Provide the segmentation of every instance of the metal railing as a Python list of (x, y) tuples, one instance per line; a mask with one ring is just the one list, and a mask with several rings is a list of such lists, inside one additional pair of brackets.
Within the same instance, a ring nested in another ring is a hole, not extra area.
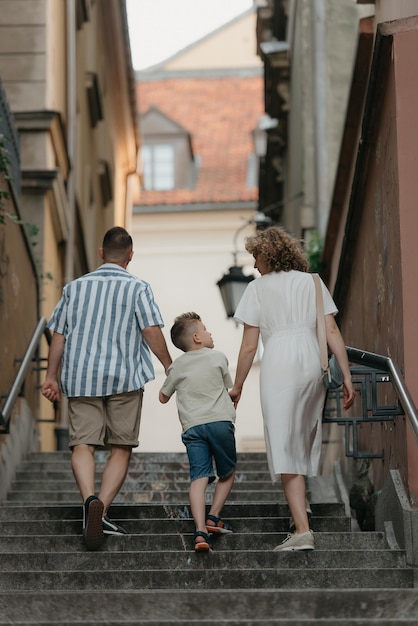
[[(323, 423), (328, 423), (332, 422), (344, 425), (346, 430), (345, 443), (345, 453), (347, 457), (362, 458), (383, 458), (383, 453), (359, 450), (357, 428), (360, 424), (377, 422), (394, 421), (397, 416), (406, 415), (418, 442), (418, 412), (407, 388), (402, 375), (398, 367), (391, 358), (350, 347), (346, 347), (354, 385), (359, 392), (362, 405), (362, 415), (357, 417), (344, 416), (342, 410), (342, 390), (329, 392), (324, 411)], [(379, 403), (379, 390), (383, 384), (390, 384), (396, 396), (396, 404)]]
[(49, 329), (46, 328), (46, 320), (42, 317), (39, 321), (23, 358), (17, 374), (3, 408), (0, 412), (0, 434), (8, 434), (9, 432), (11, 415), (16, 401), (20, 394), (30, 367), (33, 367), (33, 361), (40, 342), (43, 335), (45, 335), (49, 345), (51, 341), (51, 335)]

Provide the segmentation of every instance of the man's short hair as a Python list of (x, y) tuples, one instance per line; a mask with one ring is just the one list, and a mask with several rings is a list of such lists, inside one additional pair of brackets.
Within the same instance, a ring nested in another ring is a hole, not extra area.
[(119, 260), (123, 258), (133, 247), (133, 242), (131, 237), (127, 231), (123, 228), (117, 226), (110, 229), (105, 233), (102, 246), (104, 255), (105, 258)]

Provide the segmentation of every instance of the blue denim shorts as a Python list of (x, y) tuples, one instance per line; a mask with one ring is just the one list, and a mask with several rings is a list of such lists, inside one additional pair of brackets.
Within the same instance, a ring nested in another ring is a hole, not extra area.
[[(190, 468), (190, 480), (193, 481), (200, 478), (209, 477), (209, 483), (214, 481), (217, 475), (220, 479), (224, 479), (231, 475), (235, 468), (237, 462), (235, 436), (235, 425), (230, 421), (219, 421), (195, 426), (188, 429), (182, 436), (182, 440), (186, 448), (188, 456)], [(215, 462), (216, 470), (216, 475), (214, 471), (213, 462)]]

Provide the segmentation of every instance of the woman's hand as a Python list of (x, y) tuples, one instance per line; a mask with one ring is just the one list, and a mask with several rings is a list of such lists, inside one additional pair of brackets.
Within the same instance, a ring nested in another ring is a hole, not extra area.
[(236, 409), (241, 396), (241, 392), (242, 390), (234, 386), (230, 391), (229, 389), (229, 394), (234, 405), (235, 410)]
[(349, 378), (344, 380), (343, 388), (344, 400), (343, 405), (345, 410), (347, 410), (353, 405), (356, 394), (352, 384), (351, 377)]

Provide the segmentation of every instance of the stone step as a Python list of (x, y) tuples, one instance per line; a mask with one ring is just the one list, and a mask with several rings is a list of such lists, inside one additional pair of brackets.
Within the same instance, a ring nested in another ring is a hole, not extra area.
[[(64, 528), (55, 530), (57, 534), (45, 532), (43, 535), (35, 534), (40, 531), (39, 523), (33, 530), (33, 534), (3, 533), (0, 537), (0, 554), (10, 552), (18, 553), (55, 551), (60, 552), (86, 552), (79, 526), (75, 528)], [(156, 550), (184, 550), (184, 546), (191, 549), (193, 542), (193, 531), (187, 532), (179, 532), (153, 533), (152, 529), (140, 534), (129, 534), (125, 536), (107, 537), (100, 552), (134, 552)], [(334, 550), (364, 552), (370, 551), (381, 552), (388, 550), (383, 534), (374, 532), (362, 533), (341, 532), (337, 533), (325, 532), (315, 533), (316, 550)], [(278, 533), (259, 532), (257, 533), (234, 533), (225, 537), (214, 538), (213, 542), (216, 553), (225, 550), (271, 550), (286, 537), (286, 532)], [(48, 530), (43, 527), (43, 531)]]
[[(16, 491), (10, 490), (7, 495), (7, 501), (15, 503), (21, 501), (28, 503), (62, 503), (66, 504), (79, 502), (80, 498), (79, 492), (75, 490), (67, 491), (34, 491), (36, 490)], [(114, 502), (119, 503), (125, 502), (129, 503), (152, 502), (183, 503), (187, 498), (187, 492), (174, 490), (172, 491), (166, 491), (157, 489), (138, 492), (122, 488), (118, 495), (115, 497)], [(232, 490), (228, 498), (228, 502), (271, 502), (277, 500), (280, 494), (275, 493), (269, 490), (260, 489), (248, 490), (242, 491), (236, 490)], [(208, 490), (206, 493), (206, 501), (209, 505), (212, 499), (212, 493)]]
[[(13, 503), (4, 502), (0, 507), (0, 521), (18, 519), (24, 520), (67, 519), (81, 519), (82, 513), (81, 504), (48, 504), (40, 506), (35, 504)], [(191, 518), (189, 504), (171, 506), (164, 504), (145, 504), (113, 504), (111, 509), (112, 516), (119, 519), (143, 518)], [(287, 504), (283, 502), (255, 503), (227, 503), (223, 510), (223, 517), (285, 517), (289, 514)], [(314, 516), (345, 517), (344, 507), (343, 503), (316, 503), (311, 505)]]
[[(0, 532), (2, 536), (25, 534), (61, 534), (81, 533), (82, 523), (81, 517), (79, 520), (48, 520), (35, 522), (27, 520), (2, 521)], [(194, 527), (192, 518), (177, 519), (147, 518), (139, 519), (117, 518), (112, 515), (112, 519), (118, 523), (130, 534), (137, 534), (149, 532), (164, 534), (176, 532), (185, 533), (191, 532)], [(247, 517), (239, 518), (227, 517), (228, 521), (232, 524), (235, 533), (245, 533), (249, 534), (260, 533), (286, 533), (288, 529), (288, 518), (256, 517), (251, 518)], [(326, 517), (317, 517), (311, 521), (311, 528), (316, 532), (348, 532), (350, 528), (350, 520), (343, 517), (330, 518)]]
[(44, 624), (56, 624), (72, 626), (76, 623), (93, 624), (104, 623), (108, 626), (125, 623), (164, 625), (175, 624), (194, 626), (227, 624), (237, 626), (243, 626), (276, 624), (298, 626), (314, 625), (319, 626), (367, 626), (377, 624), (385, 626), (417, 624), (418, 606), (418, 595), (414, 589), (375, 589), (369, 590), (356, 589), (320, 590), (304, 589), (302, 594), (299, 589), (290, 590), (273, 589), (234, 591), (215, 589), (178, 591), (148, 590), (108, 592), (104, 594), (95, 590), (55, 592), (45, 590), (41, 595), (37, 592), (17, 593), (0, 592), (0, 624), (20, 623), (40, 626)]
[[(128, 478), (135, 479), (140, 478), (145, 479), (157, 477), (169, 480), (174, 480), (178, 477), (182, 480), (189, 481), (189, 467), (178, 466), (180, 468), (168, 470), (161, 467), (161, 465), (154, 469), (149, 469), (147, 465), (142, 468), (135, 467), (131, 463), (128, 473)], [(62, 466), (53, 467), (39, 470), (34, 467), (27, 469), (19, 469), (16, 473), (16, 479), (21, 480), (37, 480), (41, 479), (64, 480), (74, 480), (73, 474), (69, 463)], [(242, 467), (236, 471), (235, 483), (255, 480), (262, 482), (271, 483), (270, 472), (266, 469), (262, 470), (244, 469)], [(101, 470), (96, 470), (96, 478), (101, 478)], [(280, 480), (276, 484), (280, 489)]]
[[(158, 463), (167, 462), (188, 462), (187, 452), (143, 452), (139, 451), (132, 454), (132, 462)], [(69, 464), (71, 457), (71, 453), (68, 449), (63, 451), (47, 452), (35, 452), (31, 453), (29, 458), (22, 463), (37, 461), (61, 461)], [(238, 462), (246, 462), (250, 463), (257, 462), (266, 462), (266, 452), (239, 452), (237, 455)], [(96, 450), (95, 455), (96, 461), (104, 463), (110, 454), (107, 450)]]
[(312, 570), (344, 568), (346, 570), (357, 570), (382, 568), (387, 569), (405, 568), (405, 553), (401, 550), (360, 551), (352, 550), (316, 550), (309, 552), (274, 552), (271, 548), (267, 550), (231, 550), (227, 540), (221, 542), (226, 548), (217, 551), (218, 541), (214, 541), (214, 549), (211, 553), (203, 555), (192, 551), (192, 537), (184, 537), (184, 544), (179, 550), (158, 548), (154, 550), (136, 552), (119, 551), (90, 553), (74, 552), (33, 552), (17, 554), (9, 550), (1, 553), (0, 572), (24, 572), (28, 573), (55, 571), (88, 571), (163, 570), (174, 570), (178, 571), (191, 570), (247, 570), (252, 572), (262, 569), (293, 569), (300, 568)]
[(182, 569), (142, 569), (140, 556), (138, 556), (138, 568), (132, 569), (99, 571), (86, 569), (74, 571), (0, 571), (0, 589), (4, 591), (85, 590), (85, 589), (106, 591), (112, 589), (175, 589), (179, 590), (192, 589), (289, 589), (296, 588), (300, 589), (391, 588), (413, 587), (413, 571), (399, 568), (320, 568), (313, 570), (301, 567), (291, 568), (282, 568), (279, 563), (274, 568), (244, 569), (230, 568), (222, 569), (218, 567), (215, 572), (209, 567), (198, 569), (190, 567), (191, 553), (185, 551)]
[[(169, 480), (163, 476), (146, 478), (142, 477), (136, 480), (129, 476), (125, 482), (121, 491), (123, 494), (155, 490), (169, 492), (175, 491), (183, 494), (187, 500), (190, 484), (189, 478)], [(45, 492), (50, 493), (53, 489), (58, 489), (66, 493), (76, 493), (80, 498), (78, 489), (75, 483), (74, 478), (66, 480), (55, 480), (38, 478), (38, 480), (13, 481), (10, 492), (16, 494), (20, 492), (24, 493), (28, 491), (33, 491), (38, 493)], [(233, 492), (242, 492), (246, 491), (253, 492), (260, 489), (260, 481), (250, 481), (234, 482)], [(267, 483), (263, 485), (262, 493), (269, 492), (274, 500), (283, 499), (283, 490), (279, 488), (275, 485)], [(215, 489), (215, 483), (207, 486), (207, 492), (212, 494)]]
[[(87, 552), (83, 543), (81, 526), (82, 508), (71, 470), (69, 452), (33, 454), (22, 466), (7, 500), (0, 507), (0, 623), (43, 624), (99, 624), (147, 623), (162, 626), (176, 623), (205, 625), (314, 624), (366, 626), (379, 620), (379, 624), (418, 624), (416, 596), (404, 595), (404, 602), (416, 603), (413, 610), (397, 604), (399, 595), (414, 589), (414, 571), (407, 567), (405, 550), (390, 550), (382, 533), (353, 533), (343, 503), (335, 500), (313, 502), (311, 526), (315, 532), (316, 551), (277, 553), (272, 550), (287, 536), (289, 513), (280, 483), (272, 485), (264, 453), (239, 455), (235, 487), (221, 515), (234, 526), (234, 534), (213, 537), (213, 552), (197, 555), (193, 549), (193, 524), (188, 499), (189, 477), (186, 453), (134, 454), (124, 486), (108, 514), (128, 531), (126, 536), (108, 536), (99, 552)], [(108, 452), (96, 452), (98, 482)], [(313, 478), (309, 483), (313, 493), (320, 494), (320, 485)], [(209, 504), (214, 486), (207, 493)]]
[[(164, 471), (172, 471), (189, 473), (189, 465), (187, 459), (183, 461), (144, 461), (144, 459), (138, 459), (132, 458), (130, 464), (130, 470), (139, 471), (157, 472)], [(22, 463), (20, 467), (20, 471), (48, 471), (65, 470), (70, 468), (70, 459), (66, 460), (43, 459), (45, 460), (33, 461), (27, 460)], [(247, 472), (262, 472), (269, 475), (267, 461), (237, 461), (236, 472), (244, 474)], [(96, 460), (96, 471), (101, 472), (105, 466), (105, 461)]]

